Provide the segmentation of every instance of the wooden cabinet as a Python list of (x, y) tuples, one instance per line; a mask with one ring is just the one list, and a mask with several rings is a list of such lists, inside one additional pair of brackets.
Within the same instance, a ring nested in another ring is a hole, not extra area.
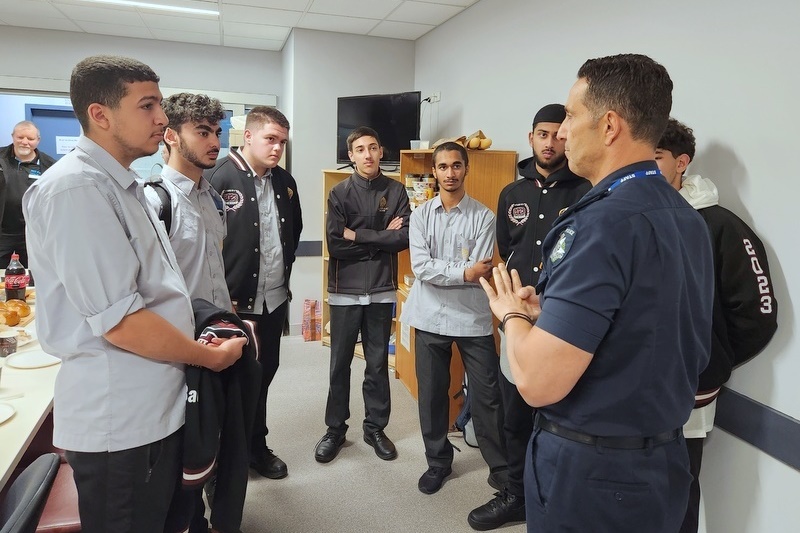
[[(500, 191), (516, 178), (517, 153), (513, 151), (483, 150), (468, 150), (469, 170), (466, 180), (466, 190), (469, 195), (495, 212)], [(398, 322), (396, 330), (396, 357), (395, 361), (396, 375), (411, 393), (417, 399), (417, 383), (415, 370), (414, 329), (404, 326)], [(432, 150), (402, 150), (400, 157), (400, 176), (404, 177), (408, 174), (432, 174)], [(464, 372), (463, 364), (454, 344), (451, 363), (450, 404), (450, 419), (451, 425), (459, 411), (462, 402), (459, 394)], [(404, 275), (411, 274), (410, 253), (406, 250), (399, 255), (399, 283), (397, 316), (401, 316), (401, 309), (408, 296), (410, 289), (404, 282)], [(500, 258), (495, 249), (494, 262), (499, 262)]]

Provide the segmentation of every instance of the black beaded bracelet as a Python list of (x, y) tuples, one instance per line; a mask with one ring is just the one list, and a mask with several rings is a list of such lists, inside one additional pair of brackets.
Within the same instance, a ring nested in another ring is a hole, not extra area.
[(505, 314), (501, 322), (502, 329), (505, 330), (506, 324), (508, 320), (515, 318), (520, 318), (526, 320), (532, 327), (535, 323), (535, 320), (528, 316), (522, 313), (516, 312), (510, 312)]

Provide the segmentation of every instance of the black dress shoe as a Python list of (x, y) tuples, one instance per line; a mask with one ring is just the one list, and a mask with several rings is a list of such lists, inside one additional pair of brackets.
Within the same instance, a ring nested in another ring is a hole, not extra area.
[(397, 452), (395, 446), (382, 430), (379, 430), (372, 433), (364, 433), (364, 441), (373, 447), (377, 456), (384, 460), (394, 460), (397, 456)]
[(429, 467), (427, 471), (421, 476), (418, 482), (418, 487), (420, 491), (426, 494), (432, 494), (438, 491), (441, 487), (444, 481), (444, 479), (452, 473), (452, 469), (449, 467)]
[(258, 472), (261, 476), (272, 479), (280, 479), (285, 478), (288, 474), (288, 469), (286, 463), (276, 456), (271, 449), (267, 448), (265, 450), (255, 454), (250, 462), (250, 467)]
[(323, 463), (327, 463), (333, 460), (337, 455), (345, 440), (345, 436), (327, 432), (316, 445), (314, 458), (318, 462)]
[(502, 491), (495, 493), (495, 498), (470, 512), (468, 516), (468, 523), (474, 529), (480, 531), (492, 530), (511, 522), (524, 522), (526, 519), (524, 498), (516, 496), (503, 489)]

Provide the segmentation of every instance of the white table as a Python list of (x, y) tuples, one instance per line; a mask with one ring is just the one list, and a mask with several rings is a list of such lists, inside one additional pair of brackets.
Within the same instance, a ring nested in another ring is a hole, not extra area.
[[(8, 392), (23, 392), (23, 397), (0, 401), (14, 406), (16, 413), (11, 419), (0, 425), (0, 491), (4, 487), (28, 447), (45, 419), (52, 409), (55, 380), (61, 363), (55, 365), (36, 369), (18, 369), (5, 366), (0, 377), (0, 396)], [(33, 342), (19, 349), (19, 352), (37, 349), (41, 349), (38, 342)], [(34, 326), (32, 321), (25, 328), (34, 332)]]

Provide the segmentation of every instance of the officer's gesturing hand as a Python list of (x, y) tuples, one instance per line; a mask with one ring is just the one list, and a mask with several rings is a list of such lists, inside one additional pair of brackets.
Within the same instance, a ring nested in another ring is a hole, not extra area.
[(508, 319), (510, 313), (516, 313), (533, 325), (541, 312), (538, 298), (533, 287), (529, 286), (523, 287), (518, 273), (515, 268), (509, 273), (504, 263), (500, 263), (492, 272), (495, 287), (493, 288), (487, 280), (481, 278), (480, 282), (488, 297), (492, 313), (505, 324)]

